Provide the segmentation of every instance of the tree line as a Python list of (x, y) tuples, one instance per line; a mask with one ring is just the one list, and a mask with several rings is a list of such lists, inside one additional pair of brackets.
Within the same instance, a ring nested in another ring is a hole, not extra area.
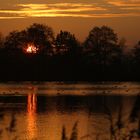
[(107, 26), (97, 27), (93, 27), (89, 33), (86, 39), (81, 43), (73, 34), (68, 31), (61, 31), (55, 36), (52, 28), (46, 25), (42, 24), (34, 23), (25, 29), (20, 31), (11, 31), (8, 35), (4, 37), (0, 33), (0, 72), (1, 80), (73, 80), (89, 80), (93, 81), (104, 80), (140, 80), (140, 73), (139, 75), (140, 67), (140, 40), (133, 48), (130, 52), (125, 52), (127, 46), (126, 45), (125, 39), (118, 40), (118, 34), (114, 32), (114, 30)]

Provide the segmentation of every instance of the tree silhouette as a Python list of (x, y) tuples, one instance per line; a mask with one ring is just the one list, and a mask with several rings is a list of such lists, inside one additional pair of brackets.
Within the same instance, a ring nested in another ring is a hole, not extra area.
[(56, 44), (57, 52), (63, 54), (61, 53), (65, 54), (65, 53), (73, 55), (76, 54), (79, 48), (79, 43), (75, 37), (74, 35), (67, 31), (61, 31), (59, 32), (61, 33), (57, 34), (55, 44)]
[(135, 62), (135, 63), (139, 63), (140, 61), (140, 40), (135, 46), (133, 50), (133, 58)]
[(11, 52), (17, 51), (21, 51), (22, 47), (23, 49), (24, 44), (26, 44), (27, 36), (26, 37), (26, 32), (24, 31), (13, 31), (9, 33), (8, 36), (6, 36), (4, 44), (6, 50), (7, 49), (9, 51), (13, 51)]
[(45, 25), (41, 24), (33, 23), (35, 24), (33, 24), (25, 30), (21, 31), (13, 31), (8, 34), (8, 37), (7, 35), (5, 41), (4, 45), (6, 50), (14, 52), (18, 51), (22, 51), (23, 53), (24, 48), (28, 46), (28, 44), (32, 44), (33, 45), (37, 48), (38, 48), (38, 53), (45, 53), (51, 50), (54, 42), (54, 34), (52, 28), (49, 27)]
[(114, 32), (112, 28), (105, 26), (100, 27), (102, 28), (96, 27), (95, 27), (90, 31), (89, 35), (86, 40), (85, 42), (85, 46), (89, 51), (92, 56), (95, 63), (103, 65), (107, 65), (111, 63), (115, 58), (116, 60), (121, 52), (121, 49), (119, 45), (117, 44), (118, 40), (117, 34), (115, 33)]
[(2, 34), (0, 32), (0, 48), (3, 48), (4, 46), (4, 38)]
[(54, 42), (54, 34), (52, 28), (43, 24), (39, 24), (35, 23), (33, 24), (29, 27), (27, 28), (26, 33), (27, 31), (28, 42), (32, 43), (33, 44), (37, 47), (38, 47), (39, 51), (41, 52), (45, 52), (51, 49), (52, 46)]
[[(39, 79), (43, 79), (45, 80), (50, 79), (59, 80), (59, 79), (63, 80), (67, 79), (72, 80), (123, 80), (133, 80), (140, 79), (139, 71), (140, 69), (140, 40), (137, 44), (132, 51), (125, 51), (127, 47), (125, 43), (125, 39), (118, 40), (118, 37), (114, 30), (109, 27), (105, 26), (99, 27), (95, 27), (90, 31), (88, 36), (85, 41), (81, 45), (74, 35), (67, 31), (60, 31), (55, 38), (52, 28), (46, 25), (42, 24), (35, 23), (23, 30), (19, 31), (13, 31), (8, 34), (5, 38), (0, 34), (0, 64), (3, 69), (1, 72), (6, 73), (8, 79), (9, 69), (12, 68), (13, 75), (9, 75), (12, 77), (17, 77), (18, 80), (18, 73), (22, 78), (27, 76), (28, 77), (36, 78), (37, 75)], [(30, 69), (31, 73), (27, 70)], [(24, 73), (25, 76), (21, 76)], [(57, 73), (55, 71), (57, 68)], [(3, 78), (5, 78), (3, 74)], [(69, 75), (73, 75), (72, 77)]]

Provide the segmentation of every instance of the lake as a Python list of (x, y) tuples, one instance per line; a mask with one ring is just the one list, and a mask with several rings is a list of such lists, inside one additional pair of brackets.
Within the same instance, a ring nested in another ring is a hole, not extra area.
[(5, 83), (1, 83), (0, 86), (0, 140), (113, 140), (140, 139), (140, 83), (136, 82), (99, 82), (95, 83), (81, 82), (22, 82), (18, 83), (12, 82)]

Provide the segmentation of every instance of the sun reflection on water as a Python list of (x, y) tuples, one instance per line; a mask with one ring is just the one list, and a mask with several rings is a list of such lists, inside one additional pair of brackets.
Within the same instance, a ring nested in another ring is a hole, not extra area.
[(36, 116), (37, 104), (37, 98), (36, 94), (28, 94), (27, 110), (28, 124), (27, 123), (28, 136), (29, 138), (27, 139), (31, 140), (36, 138), (37, 136), (36, 132), (37, 134)]

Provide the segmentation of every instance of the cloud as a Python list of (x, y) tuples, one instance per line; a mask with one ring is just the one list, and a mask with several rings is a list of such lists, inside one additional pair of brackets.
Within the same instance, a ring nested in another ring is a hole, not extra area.
[[(88, 3), (84, 2), (83, 4), (82, 0), (80, 1), (82, 2), (73, 3), (75, 2), (59, 3), (61, 2), (55, 3), (20, 3), (14, 4), (10, 6), (5, 7), (0, 9), (0, 19), (7, 19), (18, 18), (37, 17), (74, 17), (93, 18), (121, 17), (136, 16), (140, 16), (140, 4), (139, 0), (130, 0), (126, 1), (114, 0), (100, 0), (100, 2), (99, 2), (96, 0), (93, 1), (95, 2)], [(2, 15), (3, 13), (3, 17)]]
[(140, 16), (140, 0), (106, 0), (106, 2), (109, 6), (110, 4), (110, 11), (113, 13), (119, 13), (125, 16), (126, 15), (133, 16), (131, 15), (136, 16)]
[(116, 6), (123, 7), (140, 7), (140, 0), (129, 0), (125, 1), (115, 0), (109, 0), (111, 1), (108, 0), (108, 3)]
[(12, 16), (0, 16), (0, 19), (20, 19), (25, 17)]
[[(1, 13), (13, 14), (17, 14), (17, 16), (22, 17), (50, 17), (61, 16), (59, 17), (70, 16), (77, 17), (79, 14), (79, 17), (90, 17), (90, 15), (86, 14), (80, 14), (80, 12), (83, 13), (81, 12), (98, 11), (105, 11), (106, 9), (101, 7), (95, 6), (91, 4), (73, 3), (57, 3), (55, 4), (17, 4), (17, 5), (16, 9), (8, 9), (10, 10), (5, 9), (1, 9), (0, 12)], [(71, 13), (71, 14), (68, 13), (72, 12)]]

